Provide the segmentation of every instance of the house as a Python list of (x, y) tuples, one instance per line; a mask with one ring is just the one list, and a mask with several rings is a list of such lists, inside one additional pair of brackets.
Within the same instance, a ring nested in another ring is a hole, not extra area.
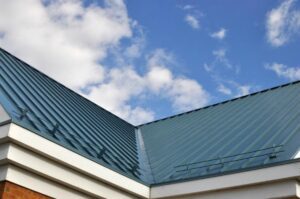
[(270, 198), (300, 198), (299, 180), (300, 174), (299, 150), (300, 144), (300, 82), (294, 82), (265, 90), (195, 110), (145, 124), (134, 126), (102, 108), (30, 66), (4, 50), (0, 49), (0, 192), (1, 198), (58, 198), (65, 199), (98, 198), (118, 199), (133, 198), (170, 198), (199, 199)]

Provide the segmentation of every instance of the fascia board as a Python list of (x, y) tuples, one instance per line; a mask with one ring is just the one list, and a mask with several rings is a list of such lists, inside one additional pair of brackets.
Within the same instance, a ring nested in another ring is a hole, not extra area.
[(156, 186), (151, 187), (150, 198), (178, 197), (183, 195), (200, 193), (212, 191), (216, 191), (226, 189), (237, 188), (237, 187), (253, 185), (261, 183), (265, 183), (275, 181), (287, 179), (296, 179), (300, 177), (300, 162), (289, 163), (280, 165), (253, 170), (237, 173), (207, 178), (198, 180), (194, 180), (178, 183)]
[(77, 154), (59, 145), (41, 137), (34, 133), (28, 130), (13, 123), (11, 123), (9, 129), (8, 137), (11, 141), (35, 152), (43, 156), (59, 163), (70, 168), (77, 170), (84, 174), (92, 177), (103, 182), (143, 198), (149, 198), (150, 191), (149, 187), (131, 179), (96, 163)]

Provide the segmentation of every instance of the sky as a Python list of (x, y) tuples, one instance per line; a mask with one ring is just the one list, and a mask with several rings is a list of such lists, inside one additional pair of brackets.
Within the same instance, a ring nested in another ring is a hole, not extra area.
[(253, 0), (249, 1), (231, 0), (224, 1), (220, 0), (91, 0), (0, 0), (0, 47), (10, 52), (46, 74), (99, 105), (133, 124), (140, 124), (209, 105), (300, 79), (300, 0)]

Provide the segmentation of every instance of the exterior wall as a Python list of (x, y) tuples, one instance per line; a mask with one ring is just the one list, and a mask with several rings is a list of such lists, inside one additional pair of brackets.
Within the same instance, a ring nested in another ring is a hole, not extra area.
[(0, 195), (1, 199), (51, 199), (51, 197), (49, 197), (40, 193), (33, 191), (18, 185), (7, 181), (3, 181), (1, 182), (0, 183)]

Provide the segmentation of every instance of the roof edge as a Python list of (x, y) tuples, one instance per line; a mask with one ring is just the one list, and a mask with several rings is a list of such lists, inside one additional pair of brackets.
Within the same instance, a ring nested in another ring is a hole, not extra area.
[(56, 83), (70, 91), (75, 94), (76, 94), (85, 100), (88, 101), (98, 107), (107, 112), (115, 117), (132, 126), (132, 127), (136, 127), (136, 126), (132, 124), (118, 116), (109, 111), (92, 101), (88, 99), (79, 93), (75, 91), (63, 84), (53, 78), (49, 76), (43, 72), (36, 68), (24, 61), (17, 57), (11, 53), (4, 49), (0, 46), (0, 50), (1, 50), (6, 53), (13, 57), (19, 61), (22, 62), (32, 69), (44, 76), (52, 81), (56, 82)]
[(149, 122), (135, 126), (138, 128), (154, 123), (155, 123), (176, 117), (191, 113), (205, 109), (228, 103), (234, 101), (251, 96), (257, 95), (257, 94), (266, 92), (272, 90), (284, 87), (295, 84), (300, 83), (300, 80), (296, 80), (291, 82), (279, 85), (265, 89), (258, 91), (245, 95), (227, 100), (219, 102), (206, 106), (188, 111), (173, 115), (169, 116), (159, 119)]

